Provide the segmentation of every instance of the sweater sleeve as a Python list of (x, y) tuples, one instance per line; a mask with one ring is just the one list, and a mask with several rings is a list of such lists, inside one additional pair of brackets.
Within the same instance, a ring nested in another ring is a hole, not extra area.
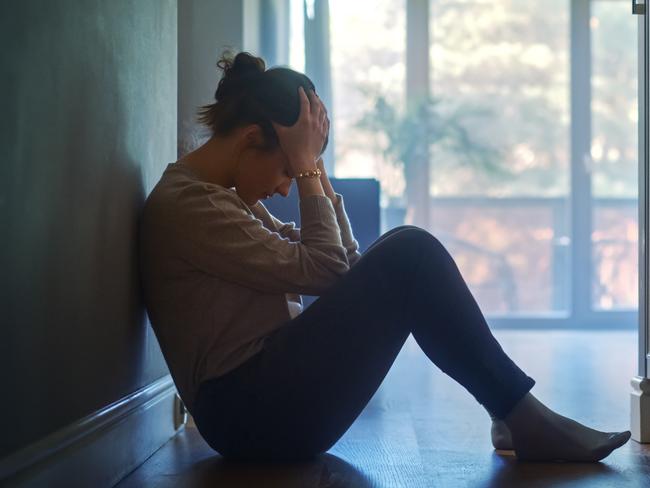
[(299, 241), (294, 241), (264, 227), (262, 221), (251, 214), (237, 196), (229, 192), (206, 192), (202, 185), (198, 190), (194, 187), (187, 188), (179, 199), (178, 240), (183, 256), (197, 268), (231, 282), (270, 293), (321, 294), (349, 269), (345, 248), (342, 244), (336, 220), (336, 213), (328, 197), (320, 195), (311, 195), (301, 200), (299, 205), (302, 225)]
[[(335, 193), (337, 198), (333, 205), (342, 243), (346, 250), (346, 255), (348, 260), (349, 266), (353, 265), (360, 259), (362, 255), (358, 250), (359, 248), (358, 241), (354, 238), (350, 222), (344, 207), (343, 197), (340, 193)], [(296, 228), (294, 222), (284, 223), (269, 213), (281, 235), (288, 238), (293, 241), (300, 241), (300, 228)]]
[(358, 251), (359, 247), (358, 242), (354, 237), (349, 219), (345, 210), (343, 197), (340, 193), (335, 193), (337, 199), (334, 203), (334, 207), (340, 232), (342, 243), (346, 250), (349, 266), (352, 266), (361, 258), (362, 254)]
[(282, 236), (289, 239), (290, 241), (295, 242), (300, 241), (301, 238), (300, 229), (295, 226), (295, 222), (283, 222), (278, 219), (269, 213), (273, 221), (276, 225), (278, 229), (278, 233)]

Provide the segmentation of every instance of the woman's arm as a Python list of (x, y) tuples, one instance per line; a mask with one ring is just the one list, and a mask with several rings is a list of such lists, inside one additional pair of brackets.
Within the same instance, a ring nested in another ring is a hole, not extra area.
[(333, 204), (337, 202), (337, 198), (327, 175), (324, 166), (323, 158), (319, 158), (317, 162), (317, 167), (320, 169), (321, 173), (320, 179), (322, 187), (324, 191), (325, 195), (329, 197)]
[[(334, 190), (324, 169), (322, 158), (317, 161), (317, 166), (321, 171), (320, 183), (325, 194), (332, 203), (335, 211), (337, 223), (342, 243), (346, 250), (346, 255), (350, 267), (361, 258), (362, 254), (358, 251), (359, 246), (353, 235), (349, 220), (346, 214), (342, 198)], [(260, 201), (259, 206), (264, 209), (265, 213), (270, 217), (281, 236), (287, 238), (293, 242), (299, 242), (301, 239), (300, 228), (295, 227), (295, 222), (282, 222), (270, 213)]]
[(341, 242), (336, 213), (326, 195), (309, 195), (299, 201), (302, 225), (299, 242), (292, 242), (264, 226), (262, 219), (258, 218), (234, 191), (200, 184), (192, 184), (180, 191), (172, 215), (171, 232), (183, 260), (203, 271), (230, 282), (269, 293), (292, 293), (312, 295), (320, 295), (349, 270), (347, 251)]
[(358, 249), (358, 243), (354, 237), (352, 231), (350, 224), (342, 203), (332, 186), (324, 167), (323, 158), (318, 158), (317, 165), (321, 172), (320, 180), (324, 193), (331, 201), (335, 209), (342, 242), (345, 248), (350, 267), (359, 260), (362, 256)]

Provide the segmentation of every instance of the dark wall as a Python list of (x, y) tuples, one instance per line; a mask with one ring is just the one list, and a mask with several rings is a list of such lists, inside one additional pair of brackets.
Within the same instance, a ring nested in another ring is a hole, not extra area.
[(221, 73), (215, 65), (224, 49), (229, 48), (236, 52), (240, 51), (244, 45), (244, 27), (246, 5), (255, 7), (255, 3), (247, 2), (243, 0), (178, 0), (178, 138), (179, 142), (178, 158), (201, 145), (210, 136), (210, 131), (196, 122), (197, 110), (200, 106), (214, 102), (214, 95)]
[(177, 71), (177, 0), (17, 0), (0, 2), (1, 87), (0, 148), (0, 253), (2, 278), (0, 282), (0, 372), (1, 386), (0, 417), (4, 426), (0, 441), (0, 458), (111, 403), (168, 373), (140, 300), (136, 255), (137, 216), (144, 198), (160, 176), (166, 164), (176, 159)]

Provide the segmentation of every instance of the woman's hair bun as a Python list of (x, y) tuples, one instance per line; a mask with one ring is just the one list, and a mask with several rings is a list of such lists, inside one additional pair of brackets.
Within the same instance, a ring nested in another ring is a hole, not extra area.
[(223, 71), (223, 75), (218, 85), (214, 98), (218, 101), (229, 98), (236, 93), (242, 93), (242, 90), (250, 79), (265, 72), (265, 63), (262, 58), (254, 56), (247, 52), (239, 52), (234, 57), (232, 52), (226, 51), (217, 62), (217, 67)]
[(260, 57), (257, 57), (247, 52), (239, 52), (234, 58), (231, 52), (225, 52), (217, 63), (217, 66), (224, 71), (224, 77), (236, 77), (260, 73), (264, 72), (266, 68), (264, 60)]

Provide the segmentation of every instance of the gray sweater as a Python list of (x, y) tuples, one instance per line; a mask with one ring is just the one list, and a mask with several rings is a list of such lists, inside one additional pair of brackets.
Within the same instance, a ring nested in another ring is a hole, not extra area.
[(320, 295), (331, 286), (361, 257), (345, 211), (342, 196), (338, 194), (334, 205), (328, 196), (312, 195), (300, 200), (301, 228), (296, 228), (293, 222), (283, 223), (271, 215), (261, 202), (249, 207), (234, 190), (200, 180), (190, 168), (177, 162), (169, 164), (146, 200), (140, 220), (140, 264), (145, 303), (149, 319), (180, 396), (191, 414), (195, 396), (202, 381), (223, 375), (260, 351), (267, 335), (302, 311), (301, 294)]

